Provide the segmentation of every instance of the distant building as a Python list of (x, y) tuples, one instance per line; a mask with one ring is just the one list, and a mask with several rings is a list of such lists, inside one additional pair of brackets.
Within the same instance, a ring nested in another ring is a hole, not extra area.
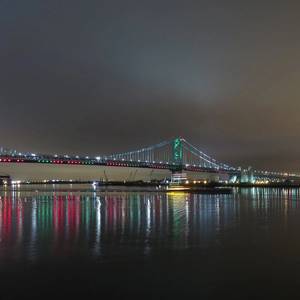
[(253, 167), (249, 166), (248, 169), (244, 170), (241, 171), (241, 183), (253, 183), (255, 182), (253, 169), (251, 168)]

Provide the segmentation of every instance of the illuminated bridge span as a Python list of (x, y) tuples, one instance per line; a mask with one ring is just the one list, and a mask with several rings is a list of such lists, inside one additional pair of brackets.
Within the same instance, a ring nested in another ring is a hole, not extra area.
[[(91, 157), (85, 156), (57, 155), (27, 153), (23, 153), (8, 149), (0, 148), (0, 176), (10, 176), (23, 179), (27, 176), (35, 179), (39, 178), (64, 179), (69, 178), (78, 179), (82, 179), (86, 178), (98, 180), (112, 180), (115, 178), (131, 181), (144, 178), (142, 174), (146, 169), (152, 170), (146, 180), (157, 179), (170, 178), (172, 173), (181, 172), (185, 172), (189, 174), (228, 174), (228, 180), (234, 176), (242, 181), (249, 182), (255, 179), (263, 180), (267, 178), (271, 179), (280, 178), (300, 178), (300, 176), (293, 174), (251, 170), (242, 170), (218, 161), (203, 152), (181, 137), (176, 139), (167, 141), (148, 147), (143, 148), (138, 150), (104, 156)], [(83, 174), (87, 168), (80, 168), (74, 169), (75, 165), (83, 167), (92, 166), (100, 168), (90, 168), (88, 172), (94, 172), (93, 175), (87, 176)], [(44, 170), (44, 174), (49, 173), (49, 175), (29, 175), (33, 172), (37, 172), (39, 170)], [(118, 177), (110, 176), (116, 170), (123, 174)], [(24, 165), (30, 166), (26, 171), (23, 167), (23, 176), (18, 175)], [(207, 180), (220, 180), (215, 175), (211, 175)], [(61, 167), (56, 167), (54, 172), (53, 166), (61, 165)], [(61, 168), (64, 166), (72, 166), (72, 168)], [(71, 177), (66, 177), (69, 171)], [(198, 176), (198, 178), (207, 178), (204, 176)], [(157, 170), (155, 176), (152, 174)]]
[(55, 164), (91, 165), (113, 166), (130, 167), (153, 168), (174, 170), (205, 171), (234, 171), (236, 169), (225, 164), (218, 162), (182, 138), (177, 138), (170, 141), (166, 141), (153, 146), (147, 147), (139, 150), (116, 154), (105, 156), (92, 157), (84, 156), (54, 155), (27, 153), (22, 153), (12, 150), (0, 148), (0, 162), (9, 163), (32, 163)]

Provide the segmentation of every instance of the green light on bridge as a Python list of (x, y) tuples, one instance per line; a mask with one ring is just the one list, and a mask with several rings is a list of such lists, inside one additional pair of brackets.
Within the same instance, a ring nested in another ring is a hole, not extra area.
[(173, 142), (173, 161), (177, 163), (182, 163), (183, 156), (183, 152), (182, 141), (180, 138), (176, 138)]

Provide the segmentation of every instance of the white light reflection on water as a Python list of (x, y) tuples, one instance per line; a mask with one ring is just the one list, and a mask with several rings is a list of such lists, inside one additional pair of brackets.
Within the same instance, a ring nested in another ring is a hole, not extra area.
[(35, 261), (41, 258), (77, 256), (82, 255), (88, 257), (92, 252), (94, 257), (115, 257), (132, 253), (148, 256), (162, 249), (177, 249), (223, 247), (228, 235), (236, 234), (243, 224), (249, 221), (250, 226), (264, 226), (265, 235), (270, 230), (275, 218), (279, 220), (283, 229), (287, 230), (289, 222), (288, 218), (300, 211), (299, 190), (255, 189), (245, 189), (230, 195), (201, 195), (184, 193), (118, 192), (99, 193), (58, 191), (23, 192), (7, 191), (0, 196), (0, 263), (8, 259)]

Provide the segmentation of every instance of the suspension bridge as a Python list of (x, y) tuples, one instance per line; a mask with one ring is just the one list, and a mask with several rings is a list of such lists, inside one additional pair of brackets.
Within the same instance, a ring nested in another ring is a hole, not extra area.
[(271, 180), (278, 179), (300, 178), (298, 175), (279, 172), (273, 172), (253, 170), (243, 170), (218, 161), (200, 150), (195, 146), (184, 139), (179, 137), (172, 140), (165, 141), (158, 144), (143, 148), (138, 150), (121, 153), (93, 157), (85, 156), (59, 155), (42, 154), (27, 152), (25, 153), (10, 149), (0, 148), (0, 176), (10, 176), (14, 179), (29, 180), (64, 180), (68, 179), (81, 180), (132, 180), (160, 180), (172, 177), (173, 173), (186, 173), (188, 178), (192, 179), (205, 179), (213, 181), (219, 181), (221, 175), (228, 180), (234, 178), (241, 181), (244, 175), (244, 182), (259, 178), (263, 180), (267, 178)]

